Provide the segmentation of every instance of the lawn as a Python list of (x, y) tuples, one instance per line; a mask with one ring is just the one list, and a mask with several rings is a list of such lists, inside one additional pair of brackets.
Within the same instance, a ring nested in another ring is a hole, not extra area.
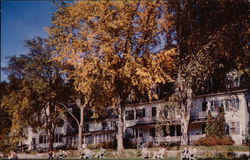
[(217, 146), (194, 146), (190, 148), (195, 148), (201, 150), (211, 150), (220, 151), (224, 151), (233, 150), (234, 152), (239, 151), (243, 151), (248, 152), (249, 150), (249, 146), (235, 145), (221, 145)]

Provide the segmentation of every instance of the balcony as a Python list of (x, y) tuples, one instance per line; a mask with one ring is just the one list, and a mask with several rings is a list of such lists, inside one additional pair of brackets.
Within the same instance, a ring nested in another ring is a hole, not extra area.
[(205, 111), (201, 111), (203, 112), (191, 112), (191, 119), (193, 120), (197, 120), (206, 119), (207, 117), (207, 112)]

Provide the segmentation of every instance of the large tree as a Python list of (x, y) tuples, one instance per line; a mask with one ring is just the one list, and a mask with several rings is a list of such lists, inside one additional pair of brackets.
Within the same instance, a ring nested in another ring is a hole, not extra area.
[(62, 110), (57, 107), (55, 102), (66, 102), (72, 92), (71, 84), (66, 81), (66, 74), (61, 73), (61, 68), (59, 64), (51, 60), (51, 53), (52, 49), (46, 45), (46, 40), (38, 37), (34, 39), (25, 41), (25, 45), (28, 53), (25, 55), (21, 55), (18, 57), (14, 56), (9, 58), (8, 66), (4, 69), (8, 75), (9, 80), (8, 85), (9, 93), (3, 96), (1, 107), (10, 115), (12, 123), (10, 135), (17, 137), (17, 141), (21, 139), (25, 136), (25, 132), (28, 127), (32, 126), (34, 129), (38, 127), (45, 130), (49, 138), (49, 149), (53, 149), (54, 133), (55, 126), (62, 120), (61, 112)]
[(158, 84), (165, 83), (172, 80), (172, 73), (174, 69), (174, 62), (173, 58), (176, 54), (175, 48), (171, 47), (172, 43), (170, 40), (172, 28), (172, 14), (169, 12), (167, 4), (160, 1), (154, 1), (150, 2), (142, 1), (119, 1), (115, 2), (107, 1), (81, 1), (59, 8), (55, 14), (52, 22), (52, 26), (48, 29), (50, 36), (50, 44), (57, 47), (53, 58), (64, 64), (69, 64), (74, 66), (74, 70), (69, 72), (75, 83), (75, 88), (84, 95), (84, 103), (95, 108), (93, 109), (97, 111), (104, 107), (112, 106), (116, 109), (119, 117), (117, 138), (118, 142), (117, 149), (121, 152), (124, 148), (123, 142), (124, 134), (124, 108), (129, 99), (132, 101), (137, 100), (142, 96), (146, 96), (148, 100), (157, 99), (156, 88)]
[(183, 145), (188, 145), (188, 126), (190, 118), (190, 112), (192, 105), (193, 96), (199, 92), (196, 91), (204, 91), (206, 88), (205, 82), (212, 77), (215, 77), (223, 82), (227, 73), (233, 69), (237, 69), (243, 72), (249, 71), (249, 55), (247, 43), (248, 41), (248, 30), (249, 26), (248, 19), (248, 12), (249, 4), (247, 0), (239, 1), (235, 0), (231, 1), (208, 1), (199, 0), (195, 1), (178, 1), (168, 2), (171, 6), (172, 12), (175, 13), (175, 22), (174, 24), (176, 31), (175, 37), (179, 51), (178, 62), (178, 72), (176, 80), (176, 91), (173, 95), (170, 100), (176, 103), (181, 116), (182, 134), (183, 132), (181, 141)]
[[(13, 149), (11, 145), (12, 144), (11, 142), (10, 135), (8, 133), (10, 132), (11, 124), (12, 124), (11, 121), (9, 114), (3, 110), (4, 109), (0, 107), (0, 148), (1, 152), (6, 153), (10, 151), (10, 149)], [(0, 91), (1, 89), (0, 96), (0, 103), (1, 105), (2, 101), (3, 96), (7, 94), (7, 82), (1, 82), (0, 85)]]

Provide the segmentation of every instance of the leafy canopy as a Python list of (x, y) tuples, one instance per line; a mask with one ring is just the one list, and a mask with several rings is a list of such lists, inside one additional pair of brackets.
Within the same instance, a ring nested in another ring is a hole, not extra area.
[(136, 100), (142, 95), (147, 95), (150, 100), (158, 97), (155, 93), (155, 88), (157, 84), (164, 83), (172, 80), (172, 74), (174, 67), (174, 56), (177, 54), (175, 48), (166, 49), (166, 41), (163, 40), (172, 28), (171, 14), (167, 9), (166, 3), (158, 2), (141, 2), (119, 1), (115, 2), (105, 1), (80, 1), (59, 9), (54, 15), (53, 24), (48, 30), (50, 37), (50, 44), (57, 47), (53, 58), (64, 64), (71, 64), (75, 69), (69, 73), (74, 80), (76, 89), (84, 94), (86, 104), (98, 106), (97, 103), (102, 106), (106, 106), (111, 105), (116, 106), (120, 103), (124, 104), (127, 99)]

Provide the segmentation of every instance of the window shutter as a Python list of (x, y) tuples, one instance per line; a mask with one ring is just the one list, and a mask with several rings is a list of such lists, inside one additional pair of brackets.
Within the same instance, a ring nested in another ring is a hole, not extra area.
[(237, 125), (237, 134), (240, 134), (240, 122), (238, 120)]

